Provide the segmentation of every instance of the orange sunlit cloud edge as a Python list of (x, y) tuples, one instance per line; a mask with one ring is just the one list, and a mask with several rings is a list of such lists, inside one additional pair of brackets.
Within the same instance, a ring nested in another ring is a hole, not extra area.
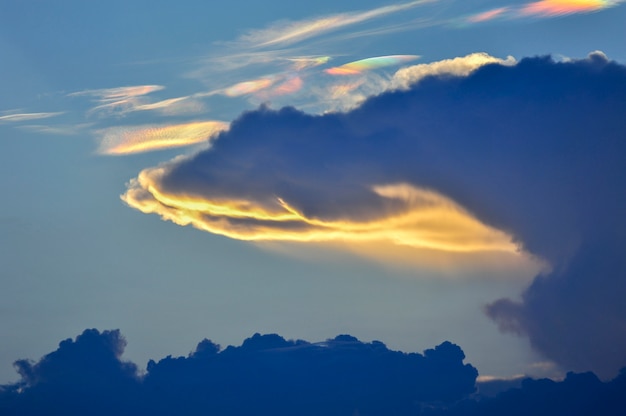
[[(519, 259), (525, 256), (510, 235), (484, 224), (449, 198), (434, 191), (407, 183), (369, 184), (372, 194), (386, 209), (374, 214), (372, 219), (364, 220), (348, 215), (341, 219), (310, 216), (294, 207), (299, 204), (279, 194), (265, 195), (262, 199), (250, 197), (239, 198), (224, 195), (218, 190), (200, 194), (168, 191), (162, 181), (182, 159), (169, 164), (143, 170), (136, 179), (132, 180), (122, 198), (128, 205), (142, 212), (156, 214), (179, 225), (191, 225), (201, 230), (239, 240), (263, 242), (284, 242), (327, 245), (386, 262), (420, 265), (436, 263), (440, 266), (450, 256), (478, 258), (482, 252), (493, 261), (497, 258)], [(516, 63), (514, 59), (501, 60), (482, 53), (475, 53), (464, 57), (401, 68), (386, 85), (387, 89), (403, 89), (427, 76), (447, 74), (465, 76), (484, 65), (491, 64), (510, 65)], [(361, 79), (352, 83), (333, 86), (336, 94), (347, 94), (360, 85)], [(449, 253), (436, 256), (431, 253)]]

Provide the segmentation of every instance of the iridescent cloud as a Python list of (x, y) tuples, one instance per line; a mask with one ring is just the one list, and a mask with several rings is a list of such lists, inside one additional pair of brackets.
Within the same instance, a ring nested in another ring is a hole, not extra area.
[(618, 5), (619, 1), (601, 0), (543, 0), (535, 2), (529, 3), (523, 6), (520, 10), (521, 15), (548, 17), (580, 13), (588, 13), (597, 11)]
[(141, 85), (139, 86), (132, 86), (89, 90), (81, 91), (69, 94), (69, 96), (91, 96), (104, 101), (113, 101), (122, 100), (127, 98), (140, 96), (164, 89), (164, 86), (156, 85)]
[(291, 76), (271, 90), (269, 93), (270, 96), (276, 96), (292, 94), (300, 90), (303, 85), (303, 81), (301, 77), (297, 76)]
[(231, 97), (235, 97), (254, 93), (267, 88), (274, 84), (277, 79), (274, 77), (264, 77), (258, 79), (247, 81), (241, 82), (231, 86), (223, 90), (223, 94)]
[(389, 55), (385, 56), (373, 57), (352, 62), (336, 67), (326, 69), (325, 72), (332, 75), (353, 75), (362, 73), (362, 72), (379, 68), (397, 65), (415, 60), (420, 57), (416, 55)]
[(292, 69), (296, 71), (300, 71), (307, 68), (319, 66), (324, 64), (328, 62), (331, 58), (330, 56), (320, 56), (316, 57), (307, 57), (287, 58), (288, 61), (292, 62)]
[(132, 86), (103, 89), (87, 90), (69, 94), (70, 97), (85, 96), (92, 97), (93, 100), (99, 104), (91, 109), (89, 113), (99, 112), (104, 110), (111, 111), (119, 110), (124, 111), (130, 111), (139, 104), (137, 98), (151, 93), (157, 91), (164, 89), (164, 87), (159, 85), (141, 85), (139, 86)]
[(534, 17), (545, 18), (584, 13), (590, 13), (599, 11), (613, 7), (624, 1), (622, 0), (542, 0), (518, 6), (503, 7), (490, 10), (473, 15), (467, 18), (465, 22), (472, 23), (478, 23), (500, 18), (515, 18)]
[(228, 129), (229, 124), (221, 121), (202, 121), (173, 125), (150, 126), (116, 127), (108, 128), (98, 132), (100, 143), (98, 153), (106, 155), (120, 155), (138, 153), (171, 148), (187, 146), (206, 141), (220, 132)]

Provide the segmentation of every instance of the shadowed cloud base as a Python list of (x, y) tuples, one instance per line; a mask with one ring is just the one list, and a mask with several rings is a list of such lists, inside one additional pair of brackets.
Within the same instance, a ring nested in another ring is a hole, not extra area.
[(242, 415), (246, 414), (299, 415), (436, 415), (511, 414), (615, 414), (625, 404), (626, 372), (609, 383), (602, 383), (592, 374), (571, 374), (562, 382), (524, 379), (520, 389), (511, 389), (491, 399), (475, 395), (477, 370), (469, 364), (463, 364), (464, 352), (457, 346), (447, 341), (421, 354), (392, 351), (379, 341), (364, 343), (346, 334), (320, 343), (287, 340), (277, 335), (256, 335), (245, 340), (241, 346), (223, 349), (205, 338), (188, 357), (167, 357), (157, 362), (151, 360), (144, 375), (139, 373), (135, 364), (121, 360), (126, 342), (117, 330), (100, 332), (90, 328), (74, 339), (63, 340), (57, 349), (35, 362), (20, 359), (14, 364), (22, 377), (16, 384), (0, 386), (0, 412), (4, 415), (140, 415)]

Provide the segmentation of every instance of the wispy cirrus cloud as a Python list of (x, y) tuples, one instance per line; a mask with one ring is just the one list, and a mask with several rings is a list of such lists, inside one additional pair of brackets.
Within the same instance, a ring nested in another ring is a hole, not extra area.
[(239, 41), (258, 47), (285, 45), (291, 44), (345, 27), (365, 22), (371, 20), (417, 7), (429, 3), (435, 2), (437, 0), (419, 0), (410, 2), (385, 6), (369, 10), (355, 12), (335, 14), (317, 18), (298, 21), (294, 22), (279, 22), (265, 29), (251, 31), (241, 37)]
[(624, 2), (621, 0), (541, 0), (539, 1), (531, 2), (518, 6), (508, 6), (492, 9), (469, 16), (466, 20), (469, 23), (478, 23), (498, 19), (543, 18), (551, 18), (575, 14), (593, 13), (614, 7)]
[(542, 17), (553, 17), (571, 14), (595, 12), (613, 7), (622, 2), (622, 0), (540, 0), (542, 1), (532, 2), (522, 6), (519, 12), (522, 15)]
[(198, 121), (188, 123), (168, 125), (151, 125), (107, 128), (96, 132), (100, 144), (97, 152), (104, 155), (124, 155), (187, 146), (206, 141), (213, 137), (220, 132), (228, 129), (229, 124), (221, 121)]
[(0, 117), (0, 123), (16, 123), (35, 120), (44, 119), (57, 116), (64, 114), (64, 112), (38, 112), (36, 113), (21, 113), (7, 114)]

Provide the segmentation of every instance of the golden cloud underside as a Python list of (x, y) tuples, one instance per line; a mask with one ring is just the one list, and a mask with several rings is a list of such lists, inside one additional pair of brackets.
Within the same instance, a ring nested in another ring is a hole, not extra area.
[(202, 230), (240, 240), (255, 241), (332, 242), (352, 244), (377, 242), (415, 248), (426, 248), (452, 252), (469, 252), (494, 251), (517, 252), (517, 247), (508, 235), (483, 224), (453, 201), (435, 192), (404, 184), (398, 184), (372, 187), (373, 192), (380, 198), (402, 202), (403, 209), (381, 214), (373, 220), (362, 221), (308, 217), (282, 198), (270, 198), (266, 201), (259, 201), (202, 196), (181, 195), (165, 192), (160, 184), (160, 179), (165, 173), (164, 167), (143, 171), (137, 179), (130, 182), (127, 192), (121, 197), (128, 205), (142, 212), (159, 214), (163, 219), (182, 225), (191, 225)]

